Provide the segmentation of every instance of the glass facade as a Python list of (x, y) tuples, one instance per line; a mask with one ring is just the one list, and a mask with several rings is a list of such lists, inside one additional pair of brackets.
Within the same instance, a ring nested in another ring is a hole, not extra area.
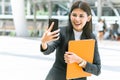
[[(60, 1), (62, 2), (58, 1), (54, 1), (50, 3), (52, 4), (51, 7), (52, 13), (50, 14), (55, 15), (59, 15), (64, 16), (68, 15), (69, 11), (69, 8), (70, 4), (69, 0), (67, 1)], [(36, 3), (35, 4), (36, 9), (35, 12), (36, 10), (36, 15), (38, 16), (45, 15), (49, 15), (49, 11), (50, 13), (49, 8), (50, 6), (47, 4), (50, 2), (41, 1)], [(12, 15), (12, 12), (10, 0), (0, 0), (0, 16), (4, 16), (3, 17), (7, 15), (10, 15), (8, 16)], [(26, 15), (31, 16), (35, 15), (34, 14), (34, 5), (33, 7), (34, 3), (34, 0), (25, 0), (25, 11)], [(102, 16), (116, 16), (115, 12), (108, 6), (104, 7), (102, 7)], [(90, 3), (92, 10), (95, 16), (97, 16), (97, 6), (96, 8), (95, 3)], [(120, 7), (116, 7), (116, 9), (120, 15), (120, 9), (119, 9)]]
[(12, 11), (11, 8), (10, 0), (0, 0), (0, 15), (11, 15)]

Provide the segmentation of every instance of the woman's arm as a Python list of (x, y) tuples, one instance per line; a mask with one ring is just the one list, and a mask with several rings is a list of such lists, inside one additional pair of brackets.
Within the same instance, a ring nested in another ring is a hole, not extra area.
[(97, 40), (95, 43), (94, 56), (93, 63), (92, 64), (88, 62), (86, 63), (86, 67), (84, 69), (85, 71), (91, 73), (95, 75), (99, 75), (101, 72), (101, 62), (99, 53), (98, 49)]

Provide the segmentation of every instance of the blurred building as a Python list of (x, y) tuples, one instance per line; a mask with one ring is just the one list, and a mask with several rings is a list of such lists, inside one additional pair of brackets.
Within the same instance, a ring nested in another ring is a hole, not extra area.
[[(72, 2), (72, 0), (25, 0), (25, 13), (26, 19), (28, 23), (29, 29), (32, 29), (34, 25), (34, 23), (37, 25), (35, 26), (40, 26), (42, 25), (46, 26), (43, 22), (47, 20), (50, 17), (55, 17), (60, 19), (62, 23), (63, 22), (65, 21), (63, 20), (67, 20), (70, 6)], [(120, 16), (120, 0), (84, 0), (82, 1), (86, 1), (90, 4), (93, 18), (93, 22), (96, 23), (98, 18), (98, 5), (100, 5), (99, 8), (101, 7), (101, 17), (110, 23), (110, 24), (114, 23), (115, 20), (119, 20)], [(11, 4), (11, 0), (0, 0), (0, 28), (4, 27), (5, 26), (10, 29), (14, 29), (13, 20)], [(101, 1), (100, 3), (98, 2)], [(36, 21), (36, 23), (34, 22)]]

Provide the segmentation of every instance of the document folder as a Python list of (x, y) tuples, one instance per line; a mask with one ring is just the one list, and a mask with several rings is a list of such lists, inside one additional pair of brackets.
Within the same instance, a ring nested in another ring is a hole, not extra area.
[[(94, 50), (95, 40), (91, 39), (86, 39), (88, 40), (73, 40), (69, 41), (68, 46), (68, 50), (69, 52), (73, 52), (85, 60), (91, 63), (93, 62)], [(72, 79), (84, 77), (91, 76), (91, 74), (87, 72), (84, 71), (82, 67), (80, 67), (77, 63), (73, 63), (71, 64), (67, 64), (67, 73), (66, 78), (68, 79)]]

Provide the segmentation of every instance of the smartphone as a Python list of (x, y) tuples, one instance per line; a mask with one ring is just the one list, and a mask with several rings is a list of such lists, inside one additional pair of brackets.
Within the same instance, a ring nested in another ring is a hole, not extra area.
[(58, 28), (58, 19), (51, 18), (50, 20), (49, 18), (49, 28), (52, 23), (53, 22), (54, 22), (53, 29), (52, 28), (51, 32), (57, 30)]

